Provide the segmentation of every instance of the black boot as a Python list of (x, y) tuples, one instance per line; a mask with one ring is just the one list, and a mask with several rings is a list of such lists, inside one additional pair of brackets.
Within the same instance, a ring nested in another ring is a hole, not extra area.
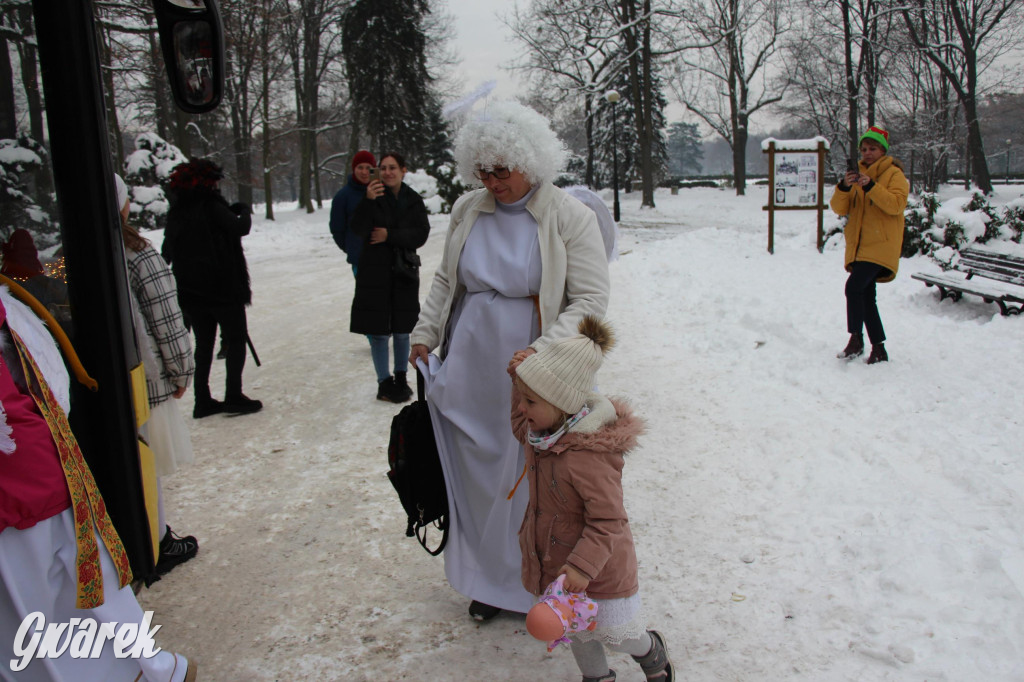
[(223, 412), (231, 414), (248, 414), (256, 412), (262, 409), (263, 405), (261, 401), (249, 398), (241, 393), (236, 394), (238, 395), (226, 396), (223, 404)]
[(407, 378), (407, 371), (400, 372), (396, 371), (394, 375), (394, 384), (396, 389), (395, 394), (401, 398), (400, 402), (406, 402), (413, 397), (413, 392), (408, 383)]
[(378, 383), (377, 400), (380, 400), (395, 403), (405, 402), (401, 398), (399, 391), (395, 384), (394, 378), (390, 376)]
[(864, 350), (864, 342), (862, 334), (851, 334), (850, 339), (844, 350), (837, 354), (837, 358), (842, 359), (848, 359), (862, 355)]
[(469, 605), (469, 613), (473, 619), (479, 622), (487, 621), (492, 619), (500, 613), (502, 609), (498, 607), (489, 605), (475, 600)]
[(193, 418), (198, 419), (223, 412), (223, 403), (207, 396), (202, 398), (196, 396), (193, 412)]
[(648, 631), (652, 641), (652, 646), (649, 652), (643, 656), (633, 656), (634, 660), (639, 663), (648, 681), (670, 682), (674, 681), (674, 670), (661, 634), (653, 630)]
[(888, 362), (888, 356), (883, 343), (878, 344), (872, 344), (871, 351), (867, 360), (867, 364), (875, 364), (881, 362)]

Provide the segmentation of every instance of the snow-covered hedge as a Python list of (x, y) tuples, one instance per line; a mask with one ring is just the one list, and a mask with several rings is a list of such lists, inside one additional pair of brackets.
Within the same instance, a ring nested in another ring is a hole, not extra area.
[(910, 197), (905, 214), (906, 224), (902, 256), (907, 257), (920, 253), (943, 260), (949, 249), (958, 251), (974, 243), (984, 244), (1001, 241), (1020, 243), (1024, 232), (1024, 198), (1012, 201), (1002, 206), (992, 206), (984, 194), (976, 192), (969, 197), (956, 197), (941, 203), (936, 195), (924, 192), (918, 197)]

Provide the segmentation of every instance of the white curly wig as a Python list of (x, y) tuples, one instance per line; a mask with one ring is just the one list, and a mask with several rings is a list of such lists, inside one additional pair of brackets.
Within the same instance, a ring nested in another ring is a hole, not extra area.
[(465, 183), (471, 186), (483, 186), (473, 173), (478, 167), (489, 169), (495, 166), (504, 166), (521, 172), (532, 185), (552, 181), (565, 162), (566, 147), (551, 129), (549, 121), (534, 110), (515, 101), (493, 102), (461, 128), (456, 139), (455, 154), (459, 173)]

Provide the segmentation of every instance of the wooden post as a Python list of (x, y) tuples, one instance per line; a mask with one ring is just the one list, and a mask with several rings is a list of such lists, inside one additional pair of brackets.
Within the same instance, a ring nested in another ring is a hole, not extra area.
[(817, 192), (818, 198), (817, 205), (817, 248), (820, 254), (823, 252), (824, 239), (823, 229), (824, 195), (824, 171), (825, 149), (824, 142), (819, 139), (817, 151), (818, 162), (817, 167)]

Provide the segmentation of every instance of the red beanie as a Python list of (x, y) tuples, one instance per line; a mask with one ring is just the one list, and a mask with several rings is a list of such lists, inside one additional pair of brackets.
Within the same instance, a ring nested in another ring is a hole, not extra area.
[(355, 167), (362, 163), (368, 163), (372, 166), (376, 166), (377, 164), (376, 160), (373, 154), (366, 150), (360, 150), (352, 157), (351, 167), (354, 172)]

